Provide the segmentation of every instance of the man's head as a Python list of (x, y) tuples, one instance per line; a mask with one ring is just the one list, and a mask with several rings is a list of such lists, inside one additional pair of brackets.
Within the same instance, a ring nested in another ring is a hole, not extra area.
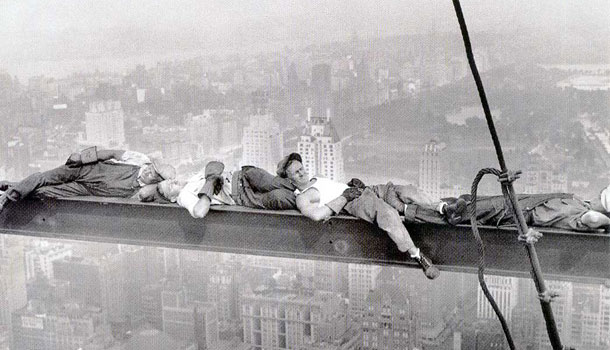
[[(591, 201), (592, 203), (592, 209), (603, 212), (607, 213), (610, 212), (610, 185), (609, 185), (600, 192), (599, 201)], [(598, 207), (595, 206), (598, 205)]]
[(152, 163), (145, 166), (140, 176), (140, 180), (145, 184), (153, 184), (158, 183), (164, 180), (174, 179), (176, 175), (176, 171), (174, 167), (168, 164), (161, 162), (157, 160), (153, 160)]
[(162, 198), (171, 202), (176, 202), (179, 194), (186, 184), (186, 182), (184, 181), (173, 179), (169, 179), (161, 181), (157, 185), (157, 189)]
[(592, 210), (590, 210), (581, 216), (581, 222), (586, 226), (592, 229), (605, 228), (610, 227), (610, 220), (607, 216), (602, 213)]
[(287, 178), (298, 188), (302, 188), (307, 186), (310, 180), (308, 174), (303, 165), (301, 156), (297, 153), (293, 153), (283, 158), (278, 164), (277, 173), (280, 177)]

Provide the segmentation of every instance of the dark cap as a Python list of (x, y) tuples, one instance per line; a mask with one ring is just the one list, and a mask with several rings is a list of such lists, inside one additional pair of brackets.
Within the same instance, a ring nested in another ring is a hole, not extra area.
[(278, 164), (276, 172), (279, 177), (285, 178), (287, 177), (286, 170), (293, 160), (294, 161), (298, 161), (302, 163), (302, 158), (299, 153), (293, 153), (295, 152), (291, 153), (287, 156), (282, 159)]
[(223, 172), (225, 167), (223, 163), (218, 161), (211, 161), (209, 162), (208, 162), (205, 168), (205, 174), (206, 180), (209, 176), (213, 175), (216, 175), (221, 176)]

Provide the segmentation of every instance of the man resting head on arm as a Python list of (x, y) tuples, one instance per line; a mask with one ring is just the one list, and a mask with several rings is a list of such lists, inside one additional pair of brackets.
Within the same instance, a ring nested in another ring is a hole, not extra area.
[(289, 179), (297, 189), (295, 193), (297, 194), (296, 201), (298, 210), (307, 217), (316, 221), (324, 220), (339, 212), (343, 209), (348, 213), (376, 225), (385, 231), (396, 244), (398, 249), (402, 252), (408, 252), (411, 258), (415, 259), (422, 268), (426, 276), (430, 279), (436, 278), (440, 272), (424, 254), (414, 244), (397, 211), (380, 197), (369, 187), (362, 188), (350, 187), (345, 184), (321, 177), (310, 178), (303, 166), (300, 154), (292, 153), (281, 161), (278, 165), (278, 175)]

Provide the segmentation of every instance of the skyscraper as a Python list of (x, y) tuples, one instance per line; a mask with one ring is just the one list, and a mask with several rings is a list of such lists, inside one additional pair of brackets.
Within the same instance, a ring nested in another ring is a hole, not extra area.
[(290, 349), (315, 348), (313, 345), (338, 339), (344, 334), (347, 327), (346, 309), (345, 304), (339, 295), (329, 292), (317, 292), (313, 294), (305, 292), (299, 292), (292, 290), (271, 288), (255, 292), (250, 291), (242, 297), (242, 309), (244, 342), (257, 349)]
[(417, 334), (417, 322), (415, 314), (406, 295), (406, 290), (394, 285), (377, 288), (369, 293), (365, 302), (366, 305), (362, 320), (362, 330), (363, 334), (362, 349), (413, 349), (419, 346)]
[(297, 148), (303, 159), (303, 164), (310, 176), (314, 176), (319, 175), (337, 181), (344, 181), (344, 162), (342, 152), (342, 143), (334, 127), (331, 122), (331, 113), (329, 108), (324, 115), (313, 115), (310, 107), (307, 114), (306, 128), (298, 143)]
[(102, 316), (100, 308), (83, 308), (76, 304), (69, 304), (58, 307), (47, 307), (36, 301), (13, 312), (12, 317), (13, 343), (11, 349), (22, 350), (67, 349), (77, 349), (82, 348), (87, 344), (91, 344), (95, 336), (100, 334), (102, 330)]
[(331, 291), (336, 293), (340, 293), (346, 297), (348, 293), (348, 264), (345, 263), (316, 260), (314, 264), (313, 286), (316, 290)]
[(167, 284), (162, 293), (162, 313), (163, 331), (170, 335), (176, 339), (189, 343), (193, 342), (197, 344), (199, 349), (215, 349), (214, 345), (219, 339), (218, 332), (218, 318), (215, 304), (206, 302), (192, 301), (188, 300), (185, 288), (171, 284)]
[(86, 131), (86, 139), (84, 143), (92, 145), (96, 145), (108, 148), (117, 148), (124, 147), (125, 142), (124, 123), (124, 113), (120, 101), (107, 100), (91, 103), (89, 107), (89, 111), (85, 113)]
[(70, 281), (70, 296), (81, 305), (91, 305), (101, 307), (107, 321), (124, 320), (125, 316), (130, 315), (131, 309), (127, 307), (128, 300), (125, 291), (126, 272), (124, 268), (121, 254), (113, 253), (108, 253), (100, 258), (67, 257), (53, 262), (54, 275), (56, 279)]
[(243, 149), (242, 165), (253, 165), (264, 169), (272, 173), (275, 173), (277, 162), (283, 157), (283, 136), (278, 123), (274, 121), (272, 114), (266, 114), (264, 115), (254, 115), (250, 117), (250, 124), (244, 128), (242, 141)]
[(185, 121), (185, 125), (188, 132), (188, 141), (197, 146), (199, 155), (213, 155), (217, 157), (219, 152), (226, 152), (239, 146), (239, 131), (237, 117), (234, 110), (226, 109), (205, 109), (201, 115), (189, 115)]
[(436, 199), (440, 199), (440, 163), (439, 158), (440, 146), (435, 140), (431, 140), (429, 143), (425, 144), (420, 160), (419, 169), (419, 187), (426, 193)]
[(383, 268), (381, 266), (357, 264), (348, 264), (348, 283), (349, 289), (348, 293), (350, 312), (351, 317), (361, 315), (365, 312), (366, 304), (366, 299), (370, 291), (375, 289), (377, 277)]
[(208, 276), (207, 291), (207, 300), (214, 303), (217, 307), (218, 313), (218, 325), (221, 332), (226, 332), (230, 333), (232, 329), (239, 317), (238, 311), (239, 297), (239, 285), (238, 281), (239, 265), (221, 264), (217, 264)]
[(161, 331), (163, 327), (162, 308), (162, 297), (163, 283), (155, 283), (143, 286), (140, 288), (142, 313), (145, 321), (153, 327)]
[[(518, 297), (518, 279), (514, 277), (488, 275), (486, 278), (488, 289), (498, 305), (507, 322), (511, 321), (513, 308), (516, 306)], [(497, 319), (494, 311), (480, 288), (477, 290), (477, 318), (482, 319)]]
[(11, 324), (11, 312), (12, 312), (26, 305), (27, 301), (27, 296), (25, 275), (24, 252), (23, 244), (19, 241), (11, 241), (4, 238), (0, 253), (0, 325), (7, 326)]
[(51, 279), (54, 278), (53, 271), (53, 261), (62, 259), (66, 257), (72, 256), (72, 247), (70, 244), (58, 243), (51, 243), (45, 240), (35, 240), (32, 245), (28, 247), (25, 252), (26, 279), (29, 281), (41, 276), (43, 276), (47, 279)]
[(565, 193), (568, 192), (568, 182), (567, 175), (562, 172), (553, 171), (546, 169), (528, 169), (523, 172), (521, 177), (523, 180), (515, 183), (517, 188), (515, 189), (520, 193), (532, 194), (539, 193), (557, 193), (561, 192)]
[(310, 88), (311, 90), (311, 104), (313, 107), (313, 115), (324, 115), (328, 109), (332, 109), (332, 95), (331, 84), (332, 78), (330, 65), (326, 64), (317, 64), (312, 67), (312, 72)]

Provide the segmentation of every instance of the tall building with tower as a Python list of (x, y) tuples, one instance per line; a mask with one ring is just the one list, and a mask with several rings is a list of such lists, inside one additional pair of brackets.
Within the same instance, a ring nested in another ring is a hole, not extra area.
[(310, 107), (307, 112), (307, 118), (305, 131), (298, 141), (297, 148), (303, 159), (303, 165), (311, 177), (318, 175), (337, 181), (344, 181), (344, 163), (342, 151), (342, 143), (334, 127), (331, 122), (331, 113), (329, 108), (324, 115), (314, 115)]
[(242, 142), (243, 150), (242, 165), (253, 165), (264, 169), (272, 173), (275, 172), (277, 161), (283, 157), (283, 136), (278, 123), (273, 119), (273, 115), (269, 114), (263, 115), (255, 115), (251, 116), (249, 125), (244, 128)]
[(434, 140), (432, 140), (424, 146), (420, 159), (419, 166), (419, 187), (426, 193), (436, 199), (440, 199), (440, 145)]
[(108, 148), (124, 147), (125, 142), (124, 121), (124, 113), (120, 101), (107, 100), (91, 103), (89, 107), (89, 111), (85, 113), (86, 135), (86, 139), (84, 143), (92, 145), (96, 145)]

